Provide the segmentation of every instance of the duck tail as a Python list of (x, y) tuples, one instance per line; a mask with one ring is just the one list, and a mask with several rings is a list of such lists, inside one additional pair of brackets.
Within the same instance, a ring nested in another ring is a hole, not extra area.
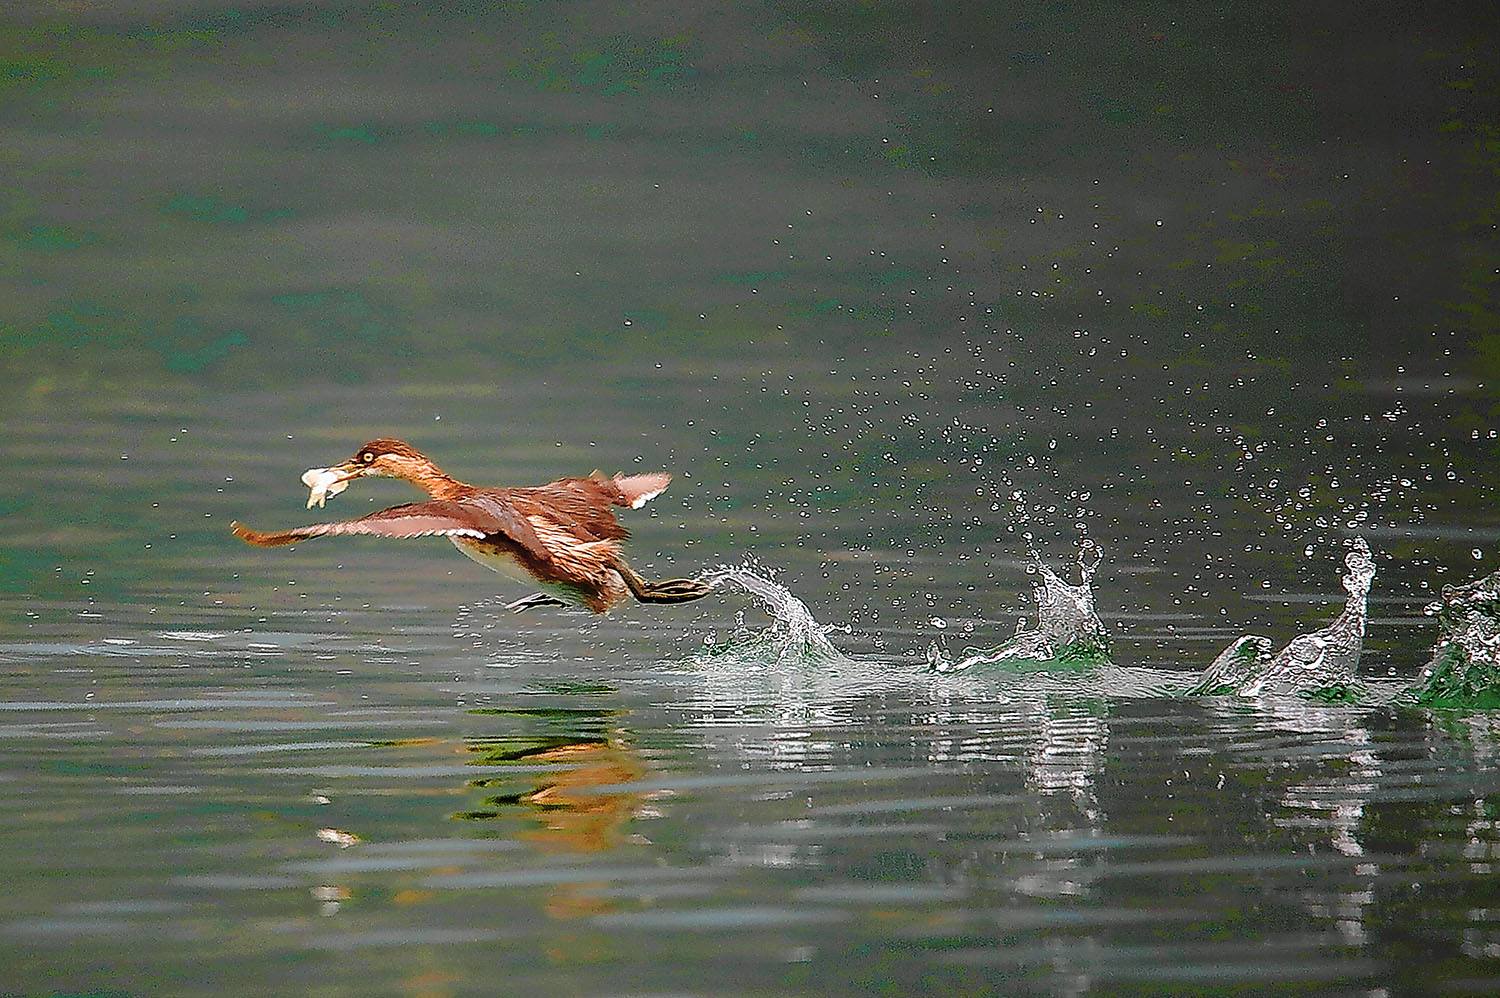
[(666, 489), (672, 477), (669, 473), (659, 472), (626, 476), (616, 475), (611, 479), (617, 494), (611, 498), (612, 504), (633, 509), (639, 509)]

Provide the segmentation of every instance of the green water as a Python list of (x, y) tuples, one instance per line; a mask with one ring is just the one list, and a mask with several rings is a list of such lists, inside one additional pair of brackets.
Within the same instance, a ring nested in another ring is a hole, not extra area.
[[(1495, 991), (1496, 716), (1482, 711), (1184, 695), (1216, 654), (1247, 633), (1281, 646), (1338, 614), (1344, 544), (1364, 535), (1378, 562), (1359, 679), (1399, 689), (1429, 661), (1439, 628), (1421, 609), (1498, 558), (1495, 281), (1494, 20), (1486, 7), (1382, 13), (1347, 3), (1305, 9), (864, 4), (22, 4), (0, 13), (0, 516), (0, 993), (642, 994), (1484, 992)], [(232, 518), (265, 530), (366, 512), (413, 497), (397, 482), (362, 482), (313, 511), (297, 478), (377, 435), (411, 439), (461, 479), (519, 485), (592, 471), (673, 471), (671, 489), (629, 519), (632, 564), (654, 579), (752, 560), (802, 602), (840, 654), (800, 654), (751, 594), (733, 589), (684, 607), (627, 607), (607, 618), (501, 608), (527, 591), (462, 558), (444, 542), (341, 538), (267, 551), (233, 541)], [(1033, 610), (1022, 521), (1049, 564), (1065, 566), (1084, 536), (1108, 551), (1092, 586), (1111, 652), (1088, 668), (930, 671), (926, 647), (999, 647)]]

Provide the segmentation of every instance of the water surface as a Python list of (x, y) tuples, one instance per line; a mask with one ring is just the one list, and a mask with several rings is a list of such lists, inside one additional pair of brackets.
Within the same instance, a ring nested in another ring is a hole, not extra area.
[[(1271, 17), (1257, 8), (1006, 9), (956, 3), (944, 18), (884, 5), (429, 4), (138, 2), (84, 10), (26, 3), (0, 18), (6, 193), (0, 209), (0, 515), (0, 990), (22, 993), (839, 993), (1496, 992), (1497, 715), (1357, 700), (1187, 695), (1211, 660), (1244, 634), (1280, 649), (1340, 614), (1345, 554), (1362, 536), (1375, 564), (1356, 676), (1369, 689), (1400, 689), (1431, 659), (1439, 589), (1492, 572), (1500, 550), (1492, 258), (1493, 29), (1479, 9), (1373, 18), (1353, 4)], [(461, 479), (520, 485), (591, 471), (674, 471), (672, 488), (630, 520), (633, 564), (651, 578), (734, 565), (795, 595), (777, 622), (749, 575), (691, 606), (626, 607), (611, 617), (502, 608), (525, 592), (434, 541), (343, 539), (266, 552), (233, 541), (231, 518), (265, 529), (365, 512), (412, 497), (396, 482), (361, 483), (312, 512), (297, 477), (378, 435), (409, 438)], [(1090, 598), (1109, 651), (1084, 662), (997, 661), (942, 675), (927, 663), (934, 641), (957, 663), (1037, 626), (1032, 547), (1072, 585), (1082, 542), (1104, 549)]]

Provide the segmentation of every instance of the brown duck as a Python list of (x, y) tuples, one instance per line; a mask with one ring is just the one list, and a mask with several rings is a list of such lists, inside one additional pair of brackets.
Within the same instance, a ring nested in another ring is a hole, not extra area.
[(236, 522), (230, 526), (235, 535), (253, 546), (279, 546), (328, 535), (361, 534), (401, 539), (430, 536), (447, 536), (460, 551), (483, 566), (521, 580), (534, 580), (546, 590), (508, 605), (517, 612), (540, 606), (582, 605), (597, 613), (605, 613), (628, 595), (643, 603), (680, 603), (698, 599), (711, 593), (713, 586), (691, 578), (648, 583), (628, 566), (620, 549), (629, 532), (618, 523), (612, 507), (639, 508), (666, 488), (672, 476), (663, 473), (607, 477), (598, 472), (586, 478), (565, 478), (531, 488), (478, 488), (453, 479), (417, 449), (400, 440), (383, 438), (367, 442), (348, 460), (328, 471), (338, 473), (340, 483), (363, 477), (395, 477), (416, 485), (431, 497), (428, 501), (395, 506), (352, 520), (310, 525), (279, 532), (258, 532)]

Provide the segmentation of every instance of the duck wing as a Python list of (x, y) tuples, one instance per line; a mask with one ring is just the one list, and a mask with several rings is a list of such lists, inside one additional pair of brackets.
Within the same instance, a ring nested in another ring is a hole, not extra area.
[(630, 534), (617, 520), (612, 509), (621, 491), (610, 480), (591, 477), (560, 479), (538, 487), (486, 490), (486, 495), (503, 492), (506, 500), (527, 517), (557, 524), (584, 542), (603, 540), (625, 540)]
[(281, 546), (316, 537), (338, 535), (366, 535), (400, 539), (433, 536), (481, 538), (502, 534), (542, 562), (551, 560), (550, 554), (527, 519), (509, 503), (497, 496), (484, 495), (465, 500), (436, 500), (398, 505), (356, 519), (309, 525), (278, 532), (259, 532), (234, 521), (231, 525), (232, 532), (243, 541), (258, 546)]

